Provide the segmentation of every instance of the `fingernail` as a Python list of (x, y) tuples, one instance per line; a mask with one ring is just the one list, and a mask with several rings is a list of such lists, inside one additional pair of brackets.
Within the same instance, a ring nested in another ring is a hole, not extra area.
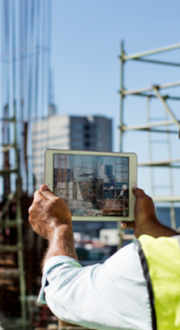
[(43, 191), (49, 191), (49, 189), (47, 185), (41, 185), (40, 189)]
[(134, 192), (137, 188), (138, 190), (137, 186), (133, 186), (132, 188), (132, 192)]

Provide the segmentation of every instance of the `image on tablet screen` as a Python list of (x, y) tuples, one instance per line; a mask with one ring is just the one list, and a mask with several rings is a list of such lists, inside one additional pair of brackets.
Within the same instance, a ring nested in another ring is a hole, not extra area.
[(100, 156), (78, 155), (58, 154), (54, 154), (53, 159), (53, 191), (55, 195), (61, 197), (65, 202), (71, 211), (72, 215), (77, 216), (122, 216), (124, 217), (129, 215), (129, 157)]

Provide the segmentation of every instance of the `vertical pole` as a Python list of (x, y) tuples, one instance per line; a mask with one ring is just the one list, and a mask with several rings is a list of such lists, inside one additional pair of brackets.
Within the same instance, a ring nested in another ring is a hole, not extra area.
[[(120, 152), (122, 152), (123, 148), (123, 105), (124, 97), (123, 93), (124, 89), (124, 43), (125, 42), (121, 41), (121, 46), (120, 50), (121, 54), (120, 56), (121, 64), (121, 69), (120, 86), (121, 86), (120, 93), (120, 127), (119, 125), (120, 133)], [(118, 249), (120, 249), (122, 247), (123, 243), (123, 239), (124, 231), (121, 227), (121, 223), (120, 220), (117, 224), (119, 235), (119, 242)]]
[[(175, 211), (175, 207), (173, 202), (171, 202), (170, 205), (170, 212), (171, 226), (175, 231), (176, 229), (176, 222)], [(171, 145), (170, 136), (169, 127), (170, 126), (166, 125), (167, 146), (168, 156), (169, 159), (171, 159)], [(169, 167), (169, 175), (170, 189), (170, 193), (172, 197), (174, 195), (173, 182), (173, 174), (172, 167)], [(165, 109), (164, 108), (165, 114), (165, 119), (168, 120), (168, 115)]]
[[(155, 195), (154, 186), (154, 172), (152, 167), (150, 167), (150, 176), (151, 192), (151, 196), (154, 196)], [(151, 132), (149, 128), (148, 134), (148, 138), (149, 154), (149, 161), (151, 162), (153, 160), (153, 156), (151, 144)], [(147, 96), (147, 109), (146, 114), (147, 118), (147, 122), (150, 123), (150, 96)]]
[[(4, 106), (4, 124), (2, 128), (2, 139), (3, 145), (7, 145), (10, 144), (9, 129), (9, 122), (7, 121), (9, 116), (9, 106), (8, 104)], [(3, 183), (4, 189), (3, 194), (4, 198), (6, 198), (10, 192), (11, 187), (10, 184), (10, 176), (8, 173), (7, 175), (3, 177), (4, 185)], [(10, 169), (9, 154), (9, 150), (8, 150), (3, 153), (3, 167), (5, 170), (9, 170)]]
[(18, 176), (16, 184), (16, 204), (17, 202), (16, 211), (17, 230), (18, 232), (18, 259), (19, 269), (20, 287), (20, 291), (21, 311), (21, 315), (23, 323), (24, 327), (26, 323), (26, 298), (25, 279), (24, 269), (23, 256), (23, 245), (22, 228), (21, 221), (22, 223), (21, 211), (20, 198), (20, 194), (21, 186), (20, 177)]
[(16, 104), (14, 100), (14, 136), (15, 156), (15, 162), (17, 170), (16, 187), (16, 216), (17, 228), (18, 244), (17, 242), (18, 248), (18, 262), (19, 274), (20, 292), (21, 312), (21, 316), (23, 323), (23, 327), (26, 327), (26, 298), (25, 277), (24, 271), (23, 252), (23, 245), (22, 226), (21, 205), (21, 199), (20, 201), (21, 191), (20, 168), (20, 164), (19, 153), (17, 145), (16, 116)]
[(51, 55), (50, 51), (51, 47), (51, 1), (48, 0), (48, 11), (47, 22), (49, 22), (48, 27), (49, 25), (48, 32), (48, 58), (47, 67), (48, 65), (47, 70), (48, 71), (47, 78), (48, 78), (47, 85), (48, 90), (47, 92), (48, 98), (47, 102), (48, 100), (48, 116), (49, 114), (49, 110), (50, 100), (49, 95), (50, 97), (50, 75), (51, 59)]
[(124, 86), (124, 43), (125, 42), (121, 41), (121, 53), (120, 57), (121, 63), (121, 69), (120, 86), (121, 86), (120, 93), (121, 94), (120, 99), (120, 125), (119, 130), (120, 128), (120, 152), (122, 152), (123, 146), (123, 128), (122, 130), (123, 122), (123, 102), (124, 96), (123, 94), (124, 88), (123, 84)]

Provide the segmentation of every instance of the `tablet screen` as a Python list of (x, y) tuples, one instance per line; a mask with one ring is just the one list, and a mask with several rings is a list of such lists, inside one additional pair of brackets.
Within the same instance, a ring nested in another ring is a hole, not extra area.
[(64, 200), (71, 212), (75, 216), (91, 216), (95, 217), (102, 216), (120, 216), (124, 217), (129, 216), (129, 157), (80, 155), (54, 154), (53, 157), (53, 191), (55, 195), (60, 197)]

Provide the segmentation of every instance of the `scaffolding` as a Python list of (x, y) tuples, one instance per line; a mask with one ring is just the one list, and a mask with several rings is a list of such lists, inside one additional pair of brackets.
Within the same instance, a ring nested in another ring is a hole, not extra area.
[[(29, 233), (28, 216), (27, 209), (31, 201), (34, 188), (34, 182), (32, 162), (32, 124), (36, 121), (48, 116), (52, 110), (52, 99), (49, 92), (50, 78), (50, 48), (51, 4), (50, 0), (23, 0), (1, 0), (0, 5), (0, 14), (1, 18), (0, 31), (1, 46), (0, 63), (1, 78), (0, 83), (0, 177), (1, 184), (0, 195), (0, 284), (1, 291), (0, 304), (0, 320), (5, 329), (24, 329), (27, 325), (27, 306), (29, 314), (30, 303), (37, 285), (32, 279), (33, 275), (33, 266), (37, 257), (24, 253), (33, 249), (28, 246), (33, 242), (34, 236), (30, 235), (32, 241), (25, 240)], [(25, 273), (24, 264), (27, 268)]]
[[(19, 152), (17, 142), (16, 120), (15, 111), (15, 103), (14, 106), (14, 115), (12, 118), (6, 117), (0, 119), (4, 123), (3, 140), (1, 151), (3, 155), (3, 168), (0, 172), (4, 182), (3, 199), (1, 203), (0, 222), (0, 234), (1, 238), (0, 249), (0, 261), (2, 267), (0, 273), (0, 285), (4, 286), (1, 293), (4, 300), (11, 294), (12, 290), (17, 292), (16, 297), (17, 300), (16, 305), (20, 304), (20, 316), (15, 321), (1, 322), (7, 329), (11, 327), (21, 329), (25, 329), (27, 325), (26, 308), (26, 299), (25, 276), (24, 270), (23, 249), (22, 217), (21, 212), (21, 182), (19, 162)], [(9, 126), (13, 126), (14, 138), (11, 144), (8, 135), (9, 130)], [(13, 151), (14, 166), (12, 169), (9, 164), (10, 151)], [(17, 294), (19, 294), (18, 300), (17, 298)], [(5, 113), (6, 113), (7, 108), (6, 106)], [(4, 293), (6, 297), (4, 297)]]
[[(174, 204), (176, 202), (180, 202), (180, 195), (176, 195), (174, 191), (173, 170), (180, 168), (180, 157), (176, 151), (177, 156), (173, 157), (172, 158), (171, 137), (176, 135), (178, 140), (178, 132), (180, 128), (180, 121), (174, 110), (171, 109), (169, 102), (173, 101), (177, 102), (180, 101), (179, 92), (176, 96), (177, 89), (180, 85), (180, 81), (162, 84), (154, 84), (148, 87), (129, 90), (124, 88), (125, 74), (125, 64), (128, 62), (133, 61), (140, 66), (142, 63), (156, 66), (175, 67), (180, 67), (180, 63), (159, 59), (156, 54), (163, 53), (180, 49), (180, 44), (173, 45), (157, 49), (129, 55), (126, 54), (124, 48), (124, 43), (121, 41), (121, 53), (119, 57), (121, 63), (120, 92), (120, 151), (123, 152), (125, 133), (134, 132), (147, 132), (148, 137), (147, 146), (149, 157), (148, 161), (143, 161), (138, 164), (139, 168), (146, 167), (150, 169), (151, 194), (155, 203), (170, 203), (171, 227), (176, 229), (176, 224)], [(125, 125), (124, 118), (126, 110), (125, 105), (125, 100), (131, 96), (140, 97), (147, 100), (146, 113), (146, 122), (139, 124), (141, 122), (141, 118), (137, 110), (136, 113), (137, 118), (139, 118), (138, 125)], [(169, 172), (165, 180), (162, 175), (162, 184), (157, 184), (156, 174), (157, 169), (166, 170)], [(155, 119), (152, 115), (152, 107), (149, 106), (153, 100), (158, 100), (161, 104), (164, 110), (163, 115), (159, 105), (155, 110)], [(166, 152), (167, 156), (163, 158), (161, 152), (163, 143), (166, 148)], [(155, 155), (155, 147), (159, 146), (159, 154)], [(163, 89), (168, 89), (169, 94), (163, 94)], [(123, 234), (122, 230), (120, 228), (121, 238)], [(175, 94), (169, 91), (175, 90)], [(156, 58), (151, 57), (155, 54)], [(165, 192), (163, 195), (161, 191)], [(159, 138), (157, 140), (157, 134)]]

